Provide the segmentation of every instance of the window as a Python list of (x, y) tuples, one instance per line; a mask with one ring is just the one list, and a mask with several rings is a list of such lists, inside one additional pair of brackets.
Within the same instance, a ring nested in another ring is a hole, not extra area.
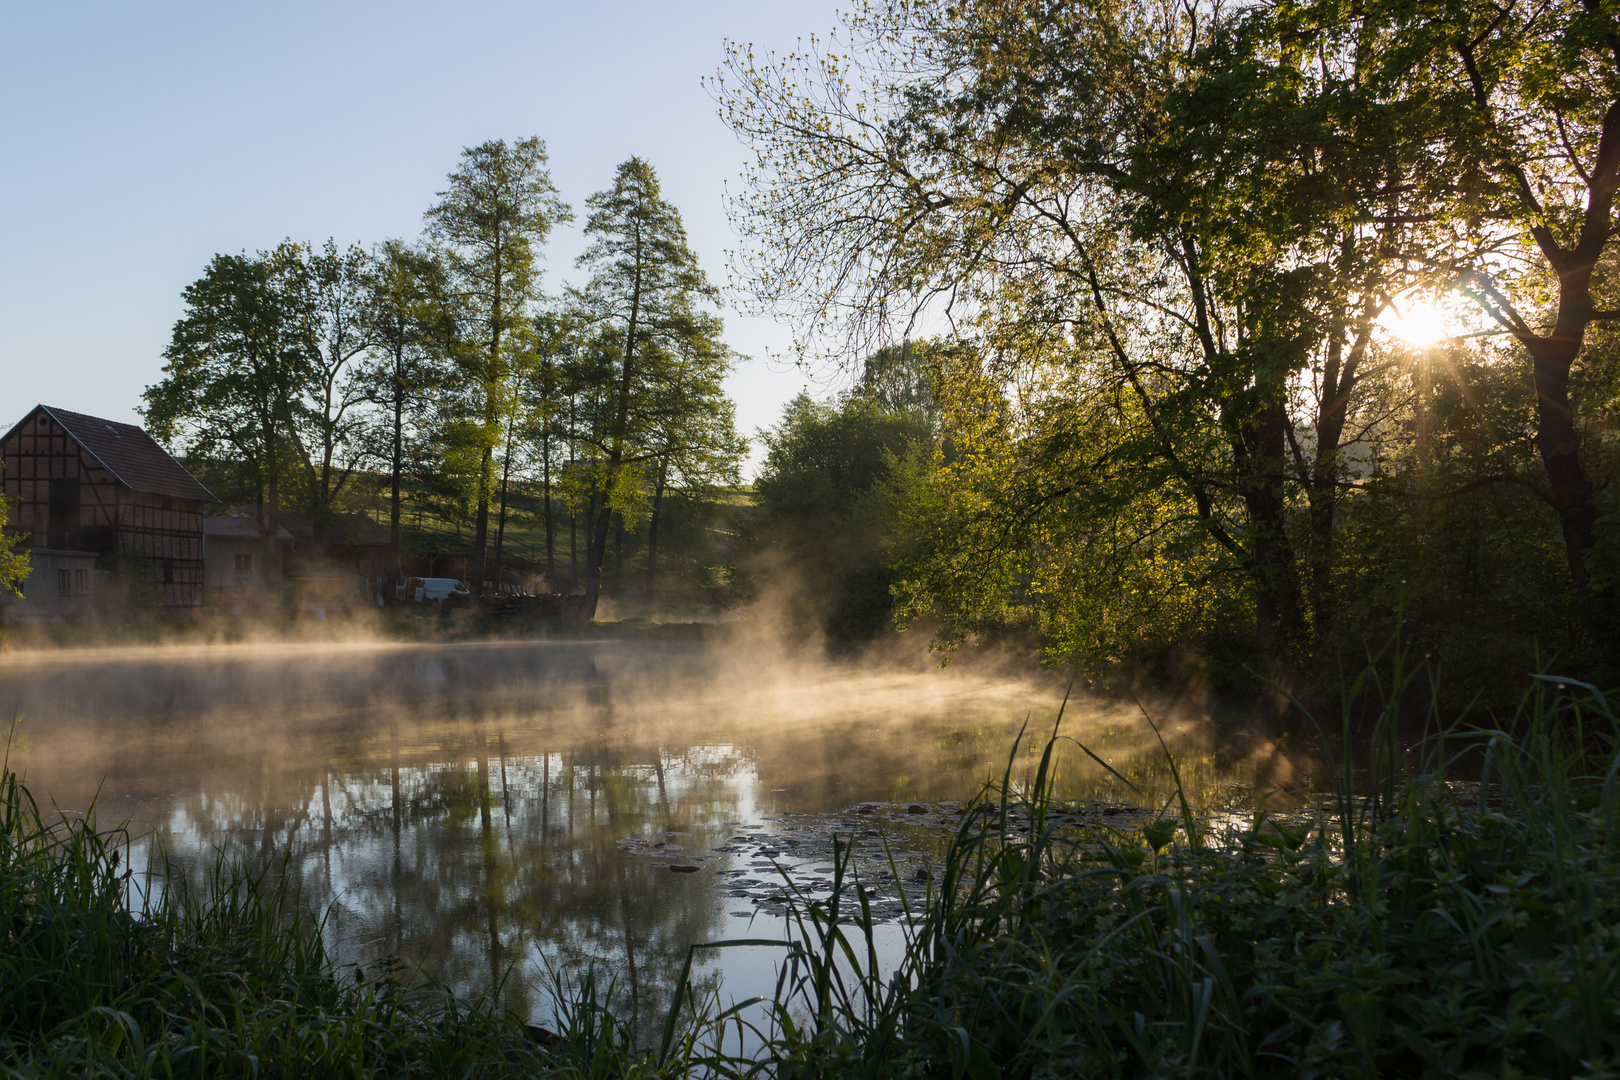
[(239, 553), (234, 556), (235, 571), (239, 573), (244, 573), (251, 572), (252, 568), (252, 555), (249, 553)]
[(162, 558), (162, 583), (165, 585), (170, 585), (174, 583), (174, 560), (171, 558)]
[(72, 575), (70, 570), (66, 569), (59, 569), (57, 572), (58, 584), (58, 595), (65, 596), (71, 595), (71, 583)]
[(74, 571), (74, 582), (75, 594), (80, 596), (87, 595), (90, 590), (90, 578), (89, 571), (85, 569), (78, 569)]

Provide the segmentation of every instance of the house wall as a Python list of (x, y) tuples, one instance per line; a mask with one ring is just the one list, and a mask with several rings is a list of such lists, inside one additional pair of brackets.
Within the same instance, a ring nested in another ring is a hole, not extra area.
[[(279, 605), (284, 602), (283, 571), (285, 542), (274, 544), (267, 556), (264, 542), (261, 538), (204, 536), (204, 607), (216, 611), (238, 613), (259, 609), (268, 604)], [(236, 569), (238, 554), (251, 558), (251, 568), (245, 572)], [(266, 557), (270, 559), (268, 581), (264, 564)]]
[(199, 609), (203, 599), (203, 502), (132, 491), (117, 480), (76, 442), (49, 414), (39, 409), (0, 444), (0, 458), (4, 463), (3, 489), (9, 504), (7, 533), (21, 536), (26, 547), (93, 552), (100, 557), (99, 568), (142, 577), (157, 605), (182, 611)]
[(30, 572), (22, 587), (22, 596), (10, 598), (5, 607), (5, 618), (13, 620), (79, 620), (89, 615), (100, 584), (96, 567), (97, 556), (92, 552), (62, 551), (44, 548), (29, 550)]
[(203, 518), (207, 506), (204, 502), (149, 494), (119, 487), (118, 492), (118, 514), (115, 529), (115, 547), (121, 562), (126, 562), (148, 576), (161, 606), (176, 609), (200, 609), (203, 598), (204, 556)]
[(7, 533), (22, 536), (25, 546), (104, 553), (113, 551), (121, 485), (89, 455), (84, 454), (76, 441), (48, 415), (41, 411), (18, 427), (0, 446), (0, 458), (4, 463), (4, 492), (9, 504)]

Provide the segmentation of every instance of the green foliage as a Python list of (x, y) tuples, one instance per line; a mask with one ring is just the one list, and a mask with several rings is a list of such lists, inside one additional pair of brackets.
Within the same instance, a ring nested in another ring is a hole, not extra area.
[(5, 532), (6, 517), (8, 510), (4, 500), (0, 500), (0, 598), (10, 595), (20, 595), (22, 586), (30, 573), (29, 558), (27, 551), (18, 551), (17, 546), (22, 537), (8, 536)]
[(314, 359), (308, 347), (302, 295), (286, 288), (270, 253), (255, 257), (215, 255), (204, 275), (185, 289), (186, 314), (176, 323), (170, 345), (165, 350), (164, 379), (145, 390), (143, 414), (155, 437), (202, 461), (214, 463), (234, 489), (256, 493), (265, 489), (276, 493), (285, 474), (291, 473), (297, 454), (291, 448), (305, 403), (303, 397), (314, 372)]
[(184, 291), (189, 313), (177, 323), (166, 354), (165, 379), (147, 389), (145, 415), (156, 436), (185, 454), (223, 498), (273, 502), (268, 515), (274, 517), (283, 502), (308, 509), (321, 529), (330, 518), (347, 482), (368, 455), (363, 409), (366, 387), (358, 367), (359, 358), (376, 343), (367, 317), (372, 285), (371, 259), (357, 247), (341, 251), (330, 239), (319, 251), (291, 240), (256, 256), (217, 256), (204, 276)]
[(735, 482), (737, 465), (745, 449), (734, 428), (734, 408), (721, 387), (734, 358), (721, 339), (722, 319), (702, 306), (718, 300), (689, 246), (678, 209), (663, 199), (656, 173), (646, 161), (633, 157), (619, 166), (612, 186), (592, 196), (585, 232), (592, 242), (576, 262), (592, 274), (584, 287), (570, 290), (565, 322), (576, 340), (561, 371), (556, 396), (567, 400), (569, 427), (559, 437), (585, 452), (586, 470), (576, 469), (570, 480), (596, 500), (586, 564), (586, 618), (595, 614), (613, 513), (624, 522), (651, 510), (654, 529), (664, 488), (673, 480), (692, 488), (716, 482)]
[[(254, 501), (273, 521), (284, 504), (311, 511), (317, 540), (338, 509), (375, 509), (385, 487), (391, 535), (400, 537), (410, 502), (453, 531), (453, 547), (471, 541), (470, 577), (478, 580), (492, 537), (498, 561), (520, 487), (539, 479), (548, 568), (555, 571), (559, 518), (585, 522), (587, 580), (598, 589), (609, 531), (645, 536), (648, 596), (655, 592), (659, 522), (667, 499), (696, 514), (718, 489), (735, 484), (746, 448), (723, 384), (736, 358), (721, 340), (722, 320), (708, 308), (718, 298), (688, 245), (678, 210), (662, 198), (652, 167), (635, 157), (621, 166), (612, 187), (592, 198), (582, 265), (592, 277), (564, 301), (539, 311), (539, 249), (555, 225), (572, 217), (551, 183), (544, 144), (533, 138), (469, 147), (428, 213), (422, 247), (389, 240), (370, 253), (289, 242), (254, 257), (219, 257), (186, 294), (191, 313), (176, 326), (163, 381), (147, 390), (147, 421), (226, 500)], [(684, 546), (683, 559), (705, 546)]]
[(818, 404), (802, 393), (788, 404), (777, 427), (761, 434), (768, 453), (756, 487), (756, 506), (750, 525), (750, 546), (742, 561), (756, 594), (775, 589), (798, 615), (822, 625), (835, 647), (867, 642), (892, 622), (893, 565), (898, 540), (897, 493), (930, 447), (933, 432), (921, 411), (897, 411), (858, 391), (834, 403)]
[(573, 219), (570, 208), (559, 198), (551, 181), (543, 141), (532, 137), (515, 141), (493, 140), (465, 150), (448, 186), (425, 215), (428, 237), (436, 244), (445, 264), (450, 305), (446, 315), (453, 331), (445, 335), (454, 377), (445, 381), (437, 403), (436, 442), (449, 474), (470, 480), (470, 502), (476, 506), (470, 576), (476, 592), (483, 581), (490, 507), (497, 485), (496, 455), (513, 431), (523, 371), (531, 361), (534, 333), (532, 304), (538, 299), (538, 250), (556, 223)]
[[(1439, 10), (1396, 2), (1378, 7), (1083, 4), (1007, 0), (970, 4), (898, 0), (861, 8), (846, 20), (849, 47), (775, 56), (736, 46), (715, 87), (724, 115), (755, 155), (733, 209), (754, 302), (798, 315), (804, 348), (856, 353), (889, 325), (948, 313), (977, 361), (955, 364), (936, 386), (946, 446), (905, 512), (914, 555), (902, 569), (903, 615), (936, 619), (951, 643), (1010, 626), (1038, 626), (1053, 656), (1098, 667), (1157, 665), (1177, 650), (1201, 650), (1230, 676), (1257, 659), (1321, 682), (1343, 645), (1388, 623), (1363, 616), (1368, 596), (1445, 578), (1465, 523), (1490, 518), (1497, 545), (1473, 563), (1504, 571), (1482, 591), (1516, 597), (1487, 630), (1523, 669), (1537, 645), (1604, 662), (1601, 492), (1613, 466), (1616, 423), (1612, 349), (1594, 322), (1611, 291), (1609, 267), (1617, 138), (1612, 18), (1569, 2), (1532, 15), (1461, 2)], [(1431, 349), (1406, 344), (1384, 325), (1392, 309), (1444, 296), (1465, 333)], [(1461, 640), (1482, 604), (1462, 603), (1430, 641)], [(1548, 533), (1564, 540), (1564, 581), (1543, 574)]]
[(369, 454), (366, 443), (365, 386), (359, 370), (360, 358), (376, 344), (369, 320), (374, 269), (369, 255), (355, 245), (341, 251), (330, 238), (319, 251), (304, 245), (284, 242), (271, 257), (285, 290), (297, 296), (303, 320), (302, 333), (310, 360), (310, 384), (303, 389), (303, 407), (295, 414), (298, 422), (292, 443), (299, 456), (302, 504), (312, 515), (319, 536), (332, 519), (345, 486)]
[(356, 376), (356, 389), (374, 412), (358, 435), (368, 457), (385, 463), (388, 475), (390, 535), (397, 546), (404, 501), (401, 486), (411, 469), (431, 431), (433, 392), (443, 384), (448, 374), (445, 363), (454, 334), (454, 322), (448, 302), (448, 277), (441, 258), (392, 239), (378, 246), (371, 255), (372, 268), (363, 318), (370, 349)]

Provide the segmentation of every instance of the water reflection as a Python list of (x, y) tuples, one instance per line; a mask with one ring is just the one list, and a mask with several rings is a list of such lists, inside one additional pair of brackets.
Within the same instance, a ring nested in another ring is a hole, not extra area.
[[(1015, 774), (1028, 770), (1056, 707), (1056, 691), (1045, 683), (964, 673), (870, 671), (764, 662), (747, 652), (694, 644), (534, 644), (443, 647), (295, 647), (12, 657), (0, 683), (0, 715), (21, 715), (11, 760), (66, 810), (86, 806), (98, 790), (102, 822), (126, 818), (199, 878), (217, 850), (290, 874), (307, 903), (329, 913), (325, 931), (340, 957), (363, 965), (398, 956), (470, 994), (499, 984), (507, 1007), (544, 1021), (547, 968), (576, 972), (592, 961), (616, 981), (620, 1004), (649, 1025), (666, 1002), (690, 943), (738, 935), (754, 911), (729, 894), (726, 875), (746, 862), (732, 837), (794, 818), (797, 835), (808, 834), (802, 816), (838, 812), (859, 803), (935, 804), (968, 798), (1001, 769), (1027, 716), (1034, 731), (1016, 753)], [(1281, 777), (1298, 764), (1259, 734), (1226, 731), (1218, 739), (1200, 718), (1170, 716), (1171, 737), (1196, 803), (1206, 811), (1245, 801), (1257, 774)], [(1153, 733), (1130, 710), (1072, 709), (1065, 729), (1156, 801), (1168, 797), (1170, 780)], [(1068, 798), (1134, 797), (1073, 745), (1064, 743), (1061, 787)], [(709, 953), (703, 975), (741, 994), (764, 988), (770, 957)]]

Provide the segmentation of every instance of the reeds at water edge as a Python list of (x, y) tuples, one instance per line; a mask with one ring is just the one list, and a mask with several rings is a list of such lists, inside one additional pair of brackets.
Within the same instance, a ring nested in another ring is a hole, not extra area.
[(1345, 688), (1332, 742), (1340, 747), (1333, 790), (1313, 809), (1281, 815), (1261, 805), (1243, 825), (1212, 831), (1179, 794), (1141, 831), (1080, 830), (1053, 809), (1061, 713), (1030, 776), (1015, 776), (1014, 759), (964, 815), (936, 876), (905, 894), (904, 951), (897, 964), (881, 964), (877, 923), (849, 848), (839, 846), (830, 895), (791, 894), (786, 937), (704, 943), (692, 949), (771, 945), (781, 952), (772, 996), (734, 1004), (682, 977), (656, 1045), (640, 1045), (613, 1007), (613, 984), (594, 969), (555, 975), (557, 1036), (544, 1038), (485, 999), (464, 1001), (415, 971), (339, 969), (325, 951), (319, 924), (274, 875), (249, 873), (222, 855), (196, 886), (176, 872), (132, 870), (125, 833), (44, 811), (14, 774), (0, 771), (0, 1066), (6, 1076), (142, 1076), (995, 1077), (1620, 1076), (1620, 721), (1597, 686), (1538, 676), (1511, 718), (1441, 720), (1430, 703), (1417, 739), (1402, 739), (1401, 710), (1424, 700), (1423, 672), (1392, 656), (1374, 660)]

